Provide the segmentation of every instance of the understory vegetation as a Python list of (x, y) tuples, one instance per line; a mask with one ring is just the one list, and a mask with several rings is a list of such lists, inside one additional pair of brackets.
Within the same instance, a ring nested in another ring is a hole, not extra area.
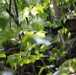
[(76, 41), (75, 37), (76, 31), (76, 1), (74, 0), (0, 0), (0, 75), (71, 75), (75, 73), (76, 71)]

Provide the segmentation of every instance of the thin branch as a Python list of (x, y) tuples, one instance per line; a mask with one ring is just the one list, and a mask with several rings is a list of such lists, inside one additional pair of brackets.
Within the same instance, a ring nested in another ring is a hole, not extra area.
[(14, 0), (15, 7), (16, 13), (17, 18), (18, 16), (18, 12), (16, 0)]
[(15, 7), (16, 13), (15, 19), (17, 22), (17, 26), (19, 26), (19, 22), (18, 17), (19, 19), (18, 10), (16, 0), (14, 0)]
[(18, 27), (18, 22), (12, 13), (7, 9), (6, 8), (7, 13), (11, 16), (17, 25)]
[(14, 19), (15, 18), (13, 14), (7, 9), (6, 8), (6, 12)]
[(26, 17), (27, 26), (29, 23), (28, 18)]
[[(10, 0), (9, 6), (9, 10), (11, 14), (11, 6), (12, 0)], [(10, 17), (10, 29), (11, 27), (11, 15)]]

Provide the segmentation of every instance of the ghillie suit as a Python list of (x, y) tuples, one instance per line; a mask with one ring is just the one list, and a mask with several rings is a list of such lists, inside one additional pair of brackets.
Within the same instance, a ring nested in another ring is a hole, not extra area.
[(66, 27), (71, 34), (70, 37), (70, 44), (66, 50), (68, 51), (67, 58), (70, 59), (76, 57), (76, 19), (68, 19), (65, 24), (64, 26)]
[[(68, 39), (67, 36), (68, 38), (68, 34), (66, 35), (67, 34), (64, 35), (63, 33), (64, 38), (66, 38), (65, 41), (65, 42), (64, 45), (65, 43), (65, 47), (64, 50), (68, 53), (64, 56), (66, 57), (60, 57), (58, 58), (60, 59), (56, 60), (56, 64), (58, 67), (65, 61), (69, 59), (75, 58), (76, 56), (76, 19), (74, 18), (72, 19), (67, 19), (63, 25), (68, 31), (66, 32), (69, 33), (70, 33), (70, 37)], [(55, 46), (60, 45), (58, 47), (61, 51), (61, 43), (57, 43), (57, 45), (55, 42)], [(66, 42), (67, 39), (69, 40), (67, 41)]]

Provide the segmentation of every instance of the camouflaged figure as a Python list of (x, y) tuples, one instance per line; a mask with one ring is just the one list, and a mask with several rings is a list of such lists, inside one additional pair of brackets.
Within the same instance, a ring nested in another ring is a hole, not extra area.
[(68, 52), (67, 57), (68, 59), (76, 57), (76, 19), (74, 18), (75, 19), (70, 19), (66, 20), (64, 27), (68, 29), (68, 30), (71, 34), (70, 39), (71, 39), (70, 44), (67, 49)]

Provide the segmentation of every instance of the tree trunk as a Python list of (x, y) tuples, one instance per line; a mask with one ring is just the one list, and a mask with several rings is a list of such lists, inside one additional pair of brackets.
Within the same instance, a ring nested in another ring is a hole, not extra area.
[[(57, 6), (56, 0), (52, 0), (54, 10), (55, 14), (55, 18), (59, 20), (63, 14), (62, 7), (61, 6)], [(61, 32), (59, 30), (58, 34), (61, 42), (64, 43), (64, 40)]]
[(62, 7), (61, 6), (57, 6), (56, 0), (52, 0), (53, 4), (53, 6), (55, 14), (56, 19), (60, 19), (63, 14)]

